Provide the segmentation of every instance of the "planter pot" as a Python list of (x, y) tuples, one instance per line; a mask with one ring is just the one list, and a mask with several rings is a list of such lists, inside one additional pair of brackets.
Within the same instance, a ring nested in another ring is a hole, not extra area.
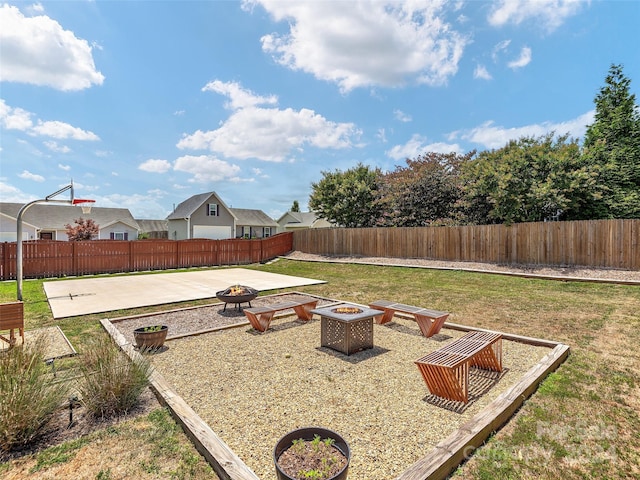
[(323, 440), (329, 438), (334, 440), (333, 446), (346, 458), (346, 463), (340, 471), (328, 477), (327, 480), (346, 480), (348, 468), (350, 461), (350, 447), (344, 438), (332, 430), (320, 427), (304, 427), (289, 432), (278, 441), (274, 449), (273, 456), (277, 477), (278, 480), (295, 480), (302, 477), (292, 476), (284, 471), (279, 462), (279, 460), (283, 453), (290, 448), (295, 440), (301, 439), (305, 441), (312, 441), (317, 434)]
[[(166, 339), (168, 331), (168, 326), (163, 325), (157, 330), (153, 327), (141, 327), (134, 330), (134, 337), (136, 345), (140, 350), (156, 350), (162, 347)], [(155, 329), (152, 331), (144, 331), (151, 328)]]

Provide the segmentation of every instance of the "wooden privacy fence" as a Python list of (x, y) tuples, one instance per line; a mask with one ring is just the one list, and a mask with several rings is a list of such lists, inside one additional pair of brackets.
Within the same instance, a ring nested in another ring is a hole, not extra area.
[[(101, 240), (77, 242), (55, 241), (23, 241), (23, 278), (38, 278), (87, 275), (101, 273), (112, 273), (223, 265), (235, 265), (257, 263), (288, 253), (292, 250), (292, 233), (283, 233), (264, 239), (242, 239), (214, 240), (198, 239), (177, 241), (171, 240), (141, 240), (131, 241)], [(0, 280), (11, 280), (16, 278), (16, 242), (0, 244)]]
[(551, 265), (560, 266), (586, 266), (636, 270), (640, 269), (640, 219), (608, 220), (524, 223), (509, 225), (495, 225), (448, 227), (352, 228), (335, 228), (303, 230), (294, 232), (293, 249), (307, 253), (330, 255), (410, 258), (507, 264)]

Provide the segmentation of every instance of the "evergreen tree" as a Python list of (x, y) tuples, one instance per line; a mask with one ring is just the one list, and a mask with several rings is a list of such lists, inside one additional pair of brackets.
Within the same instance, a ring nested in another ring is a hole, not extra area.
[(542, 221), (549, 217), (575, 218), (588, 198), (592, 198), (595, 180), (588, 167), (582, 164), (579, 147), (575, 140), (569, 141), (567, 134), (556, 138), (553, 132), (540, 137), (523, 137), (509, 142), (506, 146), (496, 150), (481, 152), (476, 159), (462, 164), (462, 182), (464, 190), (463, 209), (469, 223), (510, 223)]
[(290, 211), (293, 212), (300, 212), (300, 209), (299, 204), (297, 200), (294, 200)]
[(625, 76), (621, 65), (612, 65), (605, 80), (605, 86), (601, 88), (594, 101), (596, 107), (595, 122), (588, 126), (584, 142), (583, 158), (586, 163), (594, 168), (598, 175), (599, 195), (587, 208), (587, 218), (640, 218), (640, 117), (639, 108), (635, 100), (635, 95), (630, 93), (630, 80)]

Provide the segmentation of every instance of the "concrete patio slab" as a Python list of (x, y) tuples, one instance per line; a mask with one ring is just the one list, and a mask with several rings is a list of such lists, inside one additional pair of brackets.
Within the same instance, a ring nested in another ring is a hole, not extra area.
[(239, 268), (223, 268), (212, 270), (135, 275), (112, 276), (103, 278), (97, 277), (44, 282), (43, 286), (55, 319), (138, 307), (209, 298), (215, 298), (215, 293), (230, 286), (238, 284), (249, 286), (262, 291), (324, 283), (325, 281)]

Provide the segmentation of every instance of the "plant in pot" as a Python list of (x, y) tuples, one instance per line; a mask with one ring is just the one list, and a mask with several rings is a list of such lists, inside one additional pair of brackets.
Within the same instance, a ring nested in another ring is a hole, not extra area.
[(278, 480), (346, 480), (350, 457), (350, 449), (348, 443), (338, 434), (331, 430), (320, 427), (304, 427), (290, 432), (281, 438), (277, 443), (274, 449), (273, 455)]
[(147, 326), (134, 329), (134, 338), (137, 348), (144, 351), (151, 350), (157, 350), (163, 346), (167, 336), (168, 330), (168, 326), (164, 325), (153, 325), (151, 326)]

